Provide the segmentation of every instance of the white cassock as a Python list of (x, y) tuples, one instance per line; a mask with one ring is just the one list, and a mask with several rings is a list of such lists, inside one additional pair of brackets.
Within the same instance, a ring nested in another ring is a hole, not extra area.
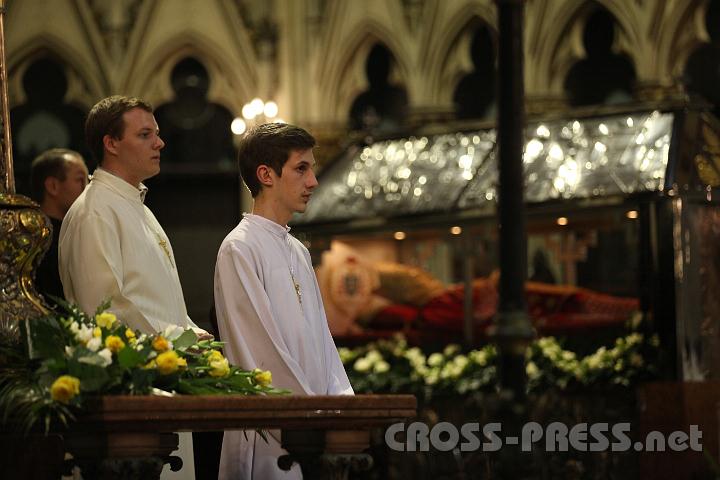
[(147, 189), (142, 183), (139, 189), (99, 167), (93, 174), (91, 182), (71, 207), (63, 220), (59, 241), (59, 272), (67, 300), (78, 304), (85, 312), (92, 314), (101, 302), (110, 297), (113, 302), (110, 309), (125, 325), (149, 334), (161, 331), (172, 324), (202, 332), (188, 316), (171, 245), (163, 229), (144, 201)]
[[(226, 355), (231, 362), (247, 369), (258, 368), (271, 371), (275, 387), (290, 389), (295, 395), (352, 395), (353, 391), (329, 331), (320, 292), (308, 251), (302, 243), (289, 234), (289, 229), (261, 216), (245, 214), (243, 220), (223, 241), (217, 256), (214, 294), (219, 331)], [(277, 432), (267, 435), (269, 444), (250, 430), (246, 435), (240, 431), (231, 431), (224, 434), (219, 479), (271, 479), (302, 478), (297, 464), (290, 472), (283, 472), (277, 465), (277, 457), (286, 453), (279, 445)], [(295, 281), (300, 288), (296, 292)]]
[[(199, 333), (204, 332), (188, 316), (172, 248), (166, 234), (153, 214), (143, 203), (147, 189), (142, 183), (139, 189), (99, 167), (93, 174), (91, 182), (70, 208), (62, 223), (59, 242), (59, 270), (65, 296), (69, 301), (78, 304), (87, 314), (92, 314), (103, 301), (110, 298), (112, 302), (110, 309), (125, 324), (146, 334), (158, 333), (173, 324), (192, 329)], [(178, 472), (170, 472), (168, 466), (164, 467), (162, 479), (194, 479), (194, 466), (191, 433), (180, 433), (179, 455), (183, 458), (183, 468)]]

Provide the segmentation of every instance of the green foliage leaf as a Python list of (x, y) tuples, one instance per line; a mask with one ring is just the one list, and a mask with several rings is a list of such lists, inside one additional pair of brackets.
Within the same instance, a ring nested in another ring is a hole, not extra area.
[(173, 343), (175, 350), (184, 350), (191, 346), (197, 343), (198, 336), (192, 330), (188, 329), (176, 339), (175, 339)]
[(141, 354), (141, 353), (130, 346), (126, 346), (126, 347), (119, 351), (117, 355), (119, 365), (124, 368), (132, 368), (143, 364), (146, 357)]
[(109, 309), (111, 305), (111, 298), (106, 298), (97, 308), (93, 316), (93, 318), (98, 315)]
[(59, 323), (53, 317), (43, 317), (32, 321), (29, 325), (29, 331), (34, 358), (53, 358), (64, 355), (65, 342), (63, 341), (65, 337), (64, 331)]
[(157, 376), (156, 370), (151, 369), (133, 369), (130, 374), (130, 383), (128, 386), (128, 393), (138, 395), (142, 395), (150, 393), (153, 385), (153, 382)]
[(80, 388), (82, 392), (99, 392), (108, 382), (109, 378), (108, 371), (102, 366), (78, 362), (70, 362), (68, 365), (68, 374), (77, 378), (81, 379)]

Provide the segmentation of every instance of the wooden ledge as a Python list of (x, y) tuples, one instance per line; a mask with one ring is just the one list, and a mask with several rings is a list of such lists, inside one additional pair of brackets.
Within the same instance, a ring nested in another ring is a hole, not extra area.
[(417, 404), (415, 397), (411, 395), (304, 396), (178, 396), (172, 397), (144, 396), (103, 396), (87, 399), (85, 410), (77, 415), (77, 421), (71, 426), (74, 432), (143, 432), (151, 431), (164, 432), (233, 430), (249, 428), (272, 428), (306, 430), (314, 429), (337, 430), (353, 430), (380, 427), (415, 417)]

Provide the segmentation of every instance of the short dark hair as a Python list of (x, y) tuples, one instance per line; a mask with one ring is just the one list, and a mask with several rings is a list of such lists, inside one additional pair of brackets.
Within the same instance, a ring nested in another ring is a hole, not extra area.
[(250, 129), (241, 139), (238, 146), (238, 163), (241, 177), (250, 191), (252, 197), (256, 197), (262, 188), (257, 176), (257, 168), (261, 165), (266, 165), (273, 169), (279, 177), (284, 166), (293, 151), (303, 151), (311, 149), (317, 144), (314, 137), (304, 129), (293, 125), (282, 123), (266, 123)]
[(109, 135), (114, 138), (121, 139), (124, 132), (125, 125), (122, 117), (124, 113), (135, 108), (140, 108), (150, 113), (154, 112), (151, 104), (135, 97), (129, 97), (118, 95), (114, 95), (101, 100), (93, 106), (89, 113), (85, 123), (85, 129), (86, 141), (93, 157), (97, 165), (101, 165), (104, 157), (104, 146), (103, 139), (105, 135)]
[(75, 156), (82, 161), (82, 156), (77, 152), (73, 150), (62, 148), (53, 148), (42, 153), (34, 159), (31, 165), (31, 198), (40, 204), (45, 198), (45, 180), (49, 177), (57, 178), (63, 182), (66, 178), (66, 166), (67, 162), (66, 155)]

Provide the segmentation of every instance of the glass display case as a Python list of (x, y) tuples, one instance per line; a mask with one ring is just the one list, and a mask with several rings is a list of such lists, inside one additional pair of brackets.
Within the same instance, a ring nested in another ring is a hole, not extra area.
[[(658, 105), (620, 109), (569, 113), (564, 117), (528, 119), (523, 157), (528, 238), (528, 309), (535, 327), (540, 333), (573, 335), (620, 329), (632, 318), (644, 318), (646, 327), (658, 333), (666, 353), (678, 356), (676, 375), (685, 380), (720, 378), (718, 354), (720, 312), (714, 294), (720, 268), (714, 251), (720, 227), (715, 189), (720, 183), (720, 129), (717, 120), (702, 108), (685, 105)], [(468, 325), (481, 340), (492, 323), (497, 303), (497, 158), (496, 129), (488, 128), (427, 133), (354, 145), (321, 173), (318, 186), (305, 214), (294, 219), (292, 226), (313, 251), (332, 329), (339, 340), (373, 338), (401, 330), (418, 341), (458, 341)]]

